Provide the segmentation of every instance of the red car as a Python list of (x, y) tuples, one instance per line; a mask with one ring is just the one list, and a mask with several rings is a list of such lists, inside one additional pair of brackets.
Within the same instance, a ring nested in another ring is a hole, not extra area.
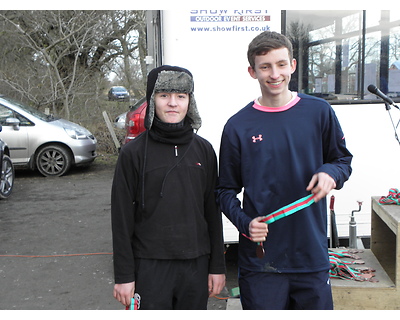
[(144, 120), (146, 113), (147, 102), (145, 98), (140, 99), (134, 106), (132, 106), (129, 112), (127, 112), (125, 123), (125, 127), (126, 131), (125, 138), (123, 144), (125, 144), (134, 139), (141, 133), (145, 130), (144, 124)]

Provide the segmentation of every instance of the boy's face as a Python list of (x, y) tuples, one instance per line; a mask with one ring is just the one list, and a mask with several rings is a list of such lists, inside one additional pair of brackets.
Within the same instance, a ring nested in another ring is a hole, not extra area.
[(160, 92), (155, 94), (155, 111), (157, 116), (162, 122), (169, 123), (178, 123), (182, 121), (185, 117), (187, 113), (188, 109), (189, 101), (189, 95), (185, 93), (176, 93)]
[(265, 55), (257, 55), (255, 58), (255, 66), (253, 70), (252, 66), (248, 68), (249, 74), (255, 79), (259, 81), (263, 96), (278, 96), (287, 94), (290, 80), (292, 75), (296, 68), (296, 60), (289, 58), (288, 48), (273, 49)]

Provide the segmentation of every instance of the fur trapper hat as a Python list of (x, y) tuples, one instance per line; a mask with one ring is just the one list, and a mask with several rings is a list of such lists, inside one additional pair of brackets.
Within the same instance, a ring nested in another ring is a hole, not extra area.
[(146, 95), (147, 103), (147, 107), (145, 119), (145, 126), (147, 130), (151, 129), (155, 114), (155, 104), (154, 99), (155, 93), (162, 92), (174, 92), (185, 93), (189, 95), (189, 104), (187, 114), (186, 116), (189, 120), (193, 129), (198, 130), (201, 126), (201, 119), (199, 114), (194, 96), (194, 84), (191, 72), (183, 68), (175, 66), (164, 65), (151, 70), (147, 79), (147, 90)]

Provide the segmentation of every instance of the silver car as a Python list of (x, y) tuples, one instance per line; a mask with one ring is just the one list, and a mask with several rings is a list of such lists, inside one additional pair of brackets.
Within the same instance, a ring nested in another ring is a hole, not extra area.
[(0, 96), (0, 123), (3, 127), (0, 136), (9, 146), (11, 153), (11, 159), (15, 168), (23, 166), (34, 170), (35, 168), (44, 176), (60, 176), (65, 174), (74, 165), (87, 164), (93, 162), (96, 157), (96, 152), (97, 140), (88, 130), (72, 122), (62, 119), (58, 119), (27, 106), (21, 104), (3, 96)]

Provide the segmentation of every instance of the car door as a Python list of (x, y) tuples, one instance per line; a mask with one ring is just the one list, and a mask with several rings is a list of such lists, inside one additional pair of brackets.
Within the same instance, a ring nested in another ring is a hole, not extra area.
[(20, 164), (20, 165), (28, 163), (30, 155), (29, 144), (29, 136), (28, 134), (30, 126), (31, 127), (35, 125), (30, 120), (26, 118), (14, 111), (0, 104), (0, 125), (2, 125), (2, 132), (0, 132), (0, 138), (8, 144), (10, 151), (11, 158), (15, 166), (16, 165)]

